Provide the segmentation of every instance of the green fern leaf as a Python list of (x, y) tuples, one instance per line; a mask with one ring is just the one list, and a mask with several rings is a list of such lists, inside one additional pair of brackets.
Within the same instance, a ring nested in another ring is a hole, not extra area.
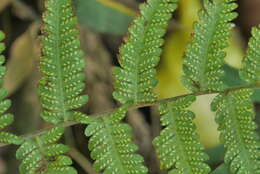
[(251, 100), (252, 90), (248, 89), (242, 89), (225, 94), (221, 94), (217, 96), (214, 100), (212, 104), (212, 110), (216, 112), (216, 119), (219, 125), (219, 129), (221, 133), (220, 138), (224, 145), (226, 149), (225, 157), (225, 161), (230, 167), (231, 173), (236, 174), (260, 174), (260, 149), (259, 138), (255, 132), (257, 126), (253, 121), (255, 116), (254, 114), (252, 101)]
[[(11, 101), (7, 99), (5, 99), (7, 96), (7, 92), (5, 89), (1, 88), (0, 91), (0, 129), (3, 129), (9, 125), (13, 122), (13, 115), (11, 114), (5, 114), (5, 113), (9, 108), (11, 105)], [(21, 138), (14, 135), (10, 133), (1, 131), (0, 134), (0, 143), (13, 144), (19, 145), (20, 144), (23, 142)], [(5, 46), (2, 42), (2, 41), (4, 38), (4, 33), (0, 31), (0, 82), (2, 85), (4, 75), (6, 70), (6, 69), (3, 65), (3, 64), (5, 61), (5, 59), (3, 55), (1, 55), (5, 48)]]
[(254, 84), (260, 81), (260, 40), (260, 24), (259, 27), (257, 27), (253, 28), (252, 33), (252, 37), (249, 42), (249, 49), (248, 49), (246, 57), (243, 60), (243, 67), (241, 72), (240, 73), (241, 78), (246, 81)]
[(129, 36), (128, 40), (125, 45), (124, 44), (120, 50), (120, 57), (119, 61), (121, 68), (117, 67), (114, 69), (115, 81), (115, 88), (116, 90), (113, 94), (114, 98), (120, 102), (124, 104), (131, 102), (136, 103), (143, 103), (153, 101), (156, 99), (156, 95), (153, 93), (152, 89), (156, 86), (157, 82), (155, 78), (156, 72), (155, 67), (158, 63), (160, 59), (161, 51), (160, 47), (163, 45), (163, 41), (162, 36), (165, 34), (168, 21), (171, 17), (171, 13), (175, 10), (177, 6), (176, 4), (177, 0), (148, 0), (148, 4), (141, 6), (141, 16), (134, 20), (133, 24), (129, 30)]
[(100, 171), (104, 170), (104, 174), (143, 174), (147, 173), (147, 168), (142, 165), (144, 159), (139, 155), (134, 153), (139, 148), (131, 142), (132, 138), (131, 129), (129, 125), (125, 123), (121, 123), (121, 121), (125, 116), (128, 106), (123, 106), (114, 113), (108, 116), (103, 117), (98, 119), (87, 127), (85, 131), (85, 135), (91, 137), (89, 141), (89, 145), (88, 147), (91, 151), (91, 156), (95, 161), (94, 165), (93, 165), (96, 170)]
[(221, 69), (224, 63), (224, 59), (226, 54), (224, 50), (228, 45), (228, 41), (230, 37), (230, 30), (234, 27), (234, 23), (230, 23), (238, 14), (232, 11), (237, 8), (237, 4), (233, 2), (236, 0), (204, 0), (204, 8), (199, 14), (199, 22), (195, 24), (194, 30), (194, 37), (192, 41), (188, 46), (184, 60), (183, 70), (185, 74), (183, 77), (183, 82), (187, 88), (193, 91), (218, 90), (222, 90), (224, 87), (223, 83), (221, 79), (224, 73), (225, 72)]
[(41, 71), (44, 75), (40, 82), (39, 91), (41, 98), (41, 102), (44, 109), (42, 113), (43, 119), (49, 122), (56, 123), (73, 120), (74, 113), (73, 109), (76, 109), (87, 103), (88, 97), (85, 95), (80, 95), (85, 86), (83, 81), (84, 77), (84, 73), (82, 71), (85, 65), (83, 57), (84, 55), (80, 48), (80, 42), (78, 38), (79, 31), (76, 27), (78, 22), (73, 14), (72, 4), (71, 0), (46, 0), (46, 11), (43, 17), (44, 24), (43, 31), (43, 37), (42, 41), (43, 47), (42, 51), (43, 55), (40, 63), (41, 67)]
[(189, 106), (195, 101), (195, 96), (188, 96), (169, 103), (160, 105), (160, 109), (162, 126), (166, 126), (161, 132), (160, 136), (156, 137), (153, 142), (157, 153), (160, 159), (161, 165), (161, 169), (171, 169), (169, 173), (172, 174), (206, 174), (210, 172), (209, 166), (205, 162), (209, 157), (202, 151), (203, 149), (202, 145), (199, 142), (199, 138), (195, 131), (195, 126), (193, 122), (195, 115), (190, 111), (186, 109)]
[(76, 170), (69, 166), (72, 164), (72, 160), (67, 156), (64, 155), (64, 153), (68, 152), (69, 148), (62, 144), (55, 144), (56, 141), (61, 137), (64, 132), (64, 127), (56, 127), (45, 133), (37, 137), (28, 140), (24, 142), (16, 152), (16, 158), (23, 161), (22, 162), (19, 169), (21, 174), (58, 174), (56, 173), (63, 174), (77, 174)]

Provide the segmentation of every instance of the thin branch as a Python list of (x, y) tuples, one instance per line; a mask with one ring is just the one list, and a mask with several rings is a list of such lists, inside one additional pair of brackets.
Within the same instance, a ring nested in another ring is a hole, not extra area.
[[(192, 95), (195, 96), (199, 96), (206, 95), (223, 93), (227, 93), (241, 89), (253, 89), (260, 88), (260, 85), (252, 85), (248, 86), (241, 86), (225, 89), (227, 90), (221, 91), (204, 91), (193, 93), (186, 94), (174, 97), (158, 100), (154, 102), (147, 103), (134, 105), (129, 108), (130, 109), (135, 109), (139, 108), (152, 106), (157, 105), (164, 103), (175, 101), (178, 99)], [(64, 128), (73, 126), (82, 123), (69, 121), (67, 122), (66, 122), (54, 125), (40, 130), (30, 134), (22, 135), (21, 137), (25, 140), (33, 138), (38, 136), (56, 127), (64, 127)], [(90, 115), (90, 117), (102, 117), (112, 113), (117, 109), (113, 109), (111, 110), (106, 112)], [(0, 148), (3, 147), (10, 145), (11, 144), (0, 144)]]
[(82, 168), (82, 170), (83, 168), (85, 172), (89, 174), (99, 174), (99, 173), (95, 171), (96, 170), (92, 168), (92, 165), (90, 161), (76, 149), (75, 148), (71, 148), (71, 151), (70, 149), (69, 154), (73, 160), (74, 159)]

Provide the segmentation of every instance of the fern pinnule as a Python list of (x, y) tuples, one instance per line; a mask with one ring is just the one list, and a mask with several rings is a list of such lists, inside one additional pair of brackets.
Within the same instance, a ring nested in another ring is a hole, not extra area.
[(234, 24), (230, 22), (237, 16), (237, 13), (233, 12), (237, 7), (235, 0), (204, 0), (204, 8), (199, 14), (199, 21), (194, 26), (194, 36), (192, 42), (188, 45), (184, 59), (184, 63), (183, 70), (185, 74), (183, 77), (183, 82), (187, 88), (193, 91), (203, 91), (210, 90), (208, 91), (222, 90), (225, 88), (221, 79), (223, 77), (224, 71), (221, 69), (224, 64), (224, 59), (226, 54), (225, 49), (228, 45), (228, 41), (230, 37), (231, 30), (234, 26)]
[(64, 155), (64, 153), (68, 152), (69, 148), (62, 144), (55, 144), (56, 141), (61, 137), (64, 132), (64, 127), (55, 127), (49, 131), (39, 136), (32, 139), (26, 140), (19, 148), (16, 153), (16, 158), (22, 161), (19, 169), (21, 174), (57, 174), (55, 173), (64, 174), (75, 174), (77, 173), (75, 169), (71, 167), (72, 161), (69, 157)]
[(147, 174), (147, 168), (143, 166), (143, 158), (139, 155), (134, 153), (137, 151), (138, 147), (132, 143), (132, 136), (131, 129), (129, 125), (120, 121), (125, 117), (128, 106), (123, 106), (113, 113), (113, 114), (96, 119), (97, 120), (86, 127), (85, 134), (86, 136), (90, 136), (89, 145), (88, 147), (91, 151), (91, 156), (95, 161), (93, 167), (99, 171), (104, 171), (104, 174)]
[[(11, 101), (7, 99), (4, 98), (6, 98), (8, 94), (6, 89), (2, 88), (0, 88), (0, 129), (3, 129), (9, 125), (13, 122), (13, 115), (11, 114), (7, 114), (5, 113), (9, 108), (11, 105)], [(0, 131), (0, 143), (14, 144), (18, 145), (22, 143), (23, 141), (21, 138), (8, 132)], [(5, 61), (5, 57), (2, 55), (1, 55), (5, 48), (5, 46), (2, 42), (2, 41), (4, 38), (5, 37), (3, 32), (1, 30), (0, 32), (0, 83), (2, 84), (6, 69), (3, 65), (3, 64)]]
[(161, 52), (160, 48), (164, 42), (162, 38), (166, 31), (168, 21), (171, 17), (171, 13), (176, 9), (178, 0), (148, 0), (147, 4), (143, 5), (141, 8), (141, 15), (135, 19), (132, 25), (129, 29), (129, 36), (127, 42), (120, 48), (119, 62), (121, 66), (114, 69), (115, 83), (115, 91), (113, 95), (115, 99), (123, 104), (125, 104), (129, 102), (133, 102), (135, 104), (149, 102), (154, 101), (156, 97), (152, 90), (156, 86), (157, 82), (155, 78), (156, 72), (155, 67), (158, 63), (160, 58)]
[(254, 121), (255, 115), (252, 100), (251, 102), (252, 90), (250, 89), (242, 89), (240, 90), (233, 91), (226, 94), (221, 94), (216, 97), (213, 101), (212, 106), (212, 110), (216, 112), (216, 120), (219, 125), (220, 134), (220, 138), (223, 143), (226, 150), (225, 157), (225, 161), (230, 167), (230, 172), (236, 174), (260, 174), (260, 149), (259, 138), (255, 131), (257, 127)]
[(171, 169), (168, 174), (207, 174), (210, 172), (210, 168), (205, 162), (209, 157), (203, 152), (203, 148), (199, 141), (199, 137), (195, 132), (195, 126), (193, 122), (195, 116), (192, 112), (186, 109), (195, 101), (195, 96), (188, 96), (175, 101), (160, 105), (160, 110), (162, 126), (166, 127), (161, 131), (160, 136), (156, 137), (153, 142), (160, 160), (161, 169)]
[(252, 36), (249, 42), (249, 47), (245, 58), (243, 59), (242, 70), (240, 73), (241, 78), (246, 81), (252, 84), (254, 84), (259, 83), (260, 79), (260, 38), (260, 24), (258, 27), (254, 27), (252, 30)]
[(39, 91), (41, 98), (41, 102), (44, 109), (41, 116), (47, 121), (54, 123), (73, 120), (74, 113), (73, 109), (76, 109), (87, 103), (88, 97), (85, 95), (80, 95), (85, 86), (83, 81), (84, 77), (84, 73), (82, 71), (85, 65), (83, 57), (84, 55), (80, 48), (79, 31), (76, 27), (78, 22), (73, 14), (72, 4), (72, 0), (46, 0), (46, 12), (44, 13), (43, 20), (44, 21), (42, 42), (43, 46), (42, 51), (43, 55), (40, 62), (40, 67), (41, 71), (45, 76), (40, 80)]

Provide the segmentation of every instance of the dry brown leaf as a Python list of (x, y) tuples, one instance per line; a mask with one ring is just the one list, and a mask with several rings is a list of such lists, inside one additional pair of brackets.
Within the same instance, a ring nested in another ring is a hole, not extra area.
[(37, 19), (37, 15), (35, 13), (34, 9), (32, 9), (32, 8), (21, 1), (13, 0), (13, 4), (12, 2), (13, 7), (12, 11), (15, 15), (21, 19), (24, 19), (33, 20)]
[(9, 94), (11, 94), (18, 89), (21, 85), (27, 78), (33, 70), (34, 62), (39, 54), (38, 55), (39, 44), (36, 38), (39, 27), (39, 23), (33, 23), (28, 29), (28, 30), (15, 40), (10, 50), (10, 57), (8, 60), (6, 67), (7, 67), (7, 71), (5, 76), (4, 81), (3, 87), (7, 89), (9, 92)]
[(0, 7), (0, 12), (6, 8), (11, 2), (11, 0), (1, 0)]

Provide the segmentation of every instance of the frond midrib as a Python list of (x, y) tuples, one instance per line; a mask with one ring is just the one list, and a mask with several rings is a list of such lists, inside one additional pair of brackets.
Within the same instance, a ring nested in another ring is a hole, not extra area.
[(173, 108), (171, 106), (167, 105), (168, 111), (170, 112), (168, 112), (170, 120), (170, 121), (169, 125), (172, 130), (173, 130), (176, 141), (177, 139), (176, 143), (178, 148), (179, 146), (180, 152), (178, 152), (182, 155), (180, 155), (180, 159), (182, 159), (182, 162), (179, 163), (183, 166), (183, 169), (187, 169), (184, 171), (188, 170), (190, 174), (192, 174), (192, 169), (189, 164), (188, 161), (189, 161), (187, 157), (187, 155), (184, 149), (182, 148), (185, 147), (185, 144), (183, 144), (179, 137), (178, 130), (177, 132), (176, 125), (174, 117), (175, 113), (173, 112)]
[(61, 33), (60, 29), (61, 29), (61, 9), (61, 5), (58, 5), (58, 8), (56, 9), (57, 13), (55, 16), (57, 20), (56, 26), (57, 28), (56, 33), (53, 35), (56, 35), (57, 39), (56, 41), (55, 39), (55, 50), (57, 58), (55, 59), (57, 64), (57, 77), (59, 88), (59, 99), (62, 107), (61, 109), (62, 114), (63, 112), (64, 118), (63, 116), (64, 121), (67, 121), (69, 118), (68, 114), (67, 116), (67, 111), (65, 105), (65, 94), (64, 89), (63, 76), (61, 58), (61, 45), (62, 40)]
[(111, 147), (112, 154), (116, 156), (117, 157), (112, 159), (116, 159), (116, 163), (119, 164), (115, 166), (119, 167), (119, 173), (122, 174), (127, 174), (124, 170), (124, 166), (122, 162), (122, 160), (120, 156), (120, 155), (116, 149), (116, 146), (114, 142), (116, 142), (113, 137), (112, 134), (111, 128), (110, 127), (110, 123), (107, 123), (105, 119), (106, 118), (101, 119), (104, 125), (104, 129), (106, 130), (105, 132), (107, 133), (107, 137), (109, 140)]
[[(250, 156), (250, 152), (249, 152), (247, 147), (246, 146), (242, 136), (243, 134), (240, 130), (239, 126), (240, 124), (236, 117), (237, 113), (236, 115), (235, 109), (234, 102), (230, 97), (227, 97), (228, 103), (229, 108), (231, 113), (230, 114), (231, 123), (233, 128), (234, 128), (235, 132), (235, 136), (238, 141), (239, 146), (237, 147), (241, 147), (241, 151), (239, 153), (244, 157), (241, 159), (245, 159), (242, 161), (244, 162), (248, 165), (246, 166), (250, 166), (250, 170), (252, 171), (254, 171), (254, 165), (253, 167), (254, 161), (251, 160)], [(233, 147), (229, 147), (227, 148), (231, 148)], [(251, 172), (253, 173), (255, 172)]]
[[(203, 57), (201, 67), (202, 65), (201, 71), (199, 71), (199, 78), (200, 76), (199, 84), (207, 84), (207, 78), (205, 77), (206, 73), (206, 67), (208, 60), (208, 56), (210, 51), (210, 47), (214, 40), (214, 34), (218, 31), (216, 30), (220, 16), (220, 12), (222, 8), (222, 6), (218, 5), (217, 4), (215, 12), (211, 12), (214, 13), (213, 19), (214, 18), (215, 20), (208, 26), (210, 26), (208, 30), (208, 35), (204, 37), (210, 39), (205, 39), (205, 41), (206, 41), (202, 47), (206, 51), (202, 51), (202, 56), (200, 57)], [(211, 1), (210, 3), (215, 3)], [(207, 11), (204, 12), (207, 13)], [(203, 86), (202, 87), (203, 89)]]
[[(140, 51), (139, 49), (139, 58), (134, 60), (137, 60), (135, 61), (136, 63), (136, 67), (138, 67), (138, 68), (136, 68), (134, 72), (135, 74), (135, 79), (134, 84), (135, 88), (134, 97), (134, 103), (138, 103), (136, 102), (139, 101), (139, 89), (140, 75), (139, 77), (140, 69), (139, 71), (139, 63), (143, 54), (146, 51), (143, 47)], [(145, 25), (145, 21), (143, 21), (144, 23), (144, 29), (143, 33), (145, 33), (142, 35), (142, 39), (140, 39), (140, 42), (144, 45), (145, 41), (147, 37), (147, 32), (150, 28), (151, 18), (152, 20), (155, 13), (156, 15), (157, 9), (158, 8), (153, 8), (153, 11), (146, 21), (147, 21), (147, 25)], [(160, 5), (159, 1), (153, 1), (157, 3), (156, 5), (157, 7), (159, 3)], [(140, 19), (145, 17), (143, 16), (141, 17), (140, 18)]]
[(48, 165), (48, 161), (45, 157), (44, 152), (42, 145), (41, 140), (38, 136), (37, 138), (36, 136), (35, 141), (38, 146), (39, 151), (42, 157), (42, 160), (44, 164)]

